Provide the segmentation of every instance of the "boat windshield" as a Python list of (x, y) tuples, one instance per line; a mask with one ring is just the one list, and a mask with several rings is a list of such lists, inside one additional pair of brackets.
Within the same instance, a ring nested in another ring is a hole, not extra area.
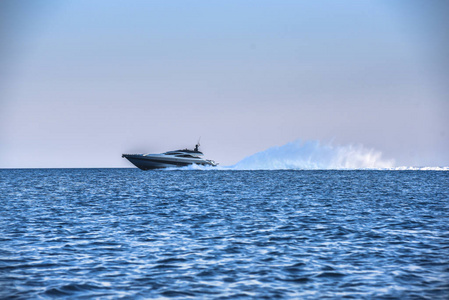
[(184, 149), (185, 150), (181, 150), (169, 151), (162, 154), (169, 155), (190, 155), (194, 157), (196, 156), (203, 155), (203, 153), (198, 151), (199, 152), (196, 152), (192, 150)]

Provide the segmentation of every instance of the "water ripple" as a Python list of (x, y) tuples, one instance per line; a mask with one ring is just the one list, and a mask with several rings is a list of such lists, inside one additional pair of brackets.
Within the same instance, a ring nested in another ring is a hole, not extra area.
[(407, 298), (447, 299), (449, 291), (449, 177), (447, 172), (419, 171), (197, 171), (143, 172), (131, 169), (0, 170), (0, 198), (3, 208), (0, 212), (0, 298), (147, 298), (215, 298), (219, 299), (250, 298)]

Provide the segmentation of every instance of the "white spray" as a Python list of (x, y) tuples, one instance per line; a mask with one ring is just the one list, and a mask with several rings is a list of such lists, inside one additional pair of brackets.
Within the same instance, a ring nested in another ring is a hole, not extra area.
[(309, 141), (303, 142), (300, 140), (296, 140), (285, 145), (272, 147), (264, 151), (256, 153), (250, 156), (245, 158), (230, 168), (240, 170), (267, 170), (290, 169), (385, 169), (394, 168), (394, 160), (383, 160), (381, 152), (372, 149), (368, 149), (361, 145), (334, 146), (331, 142), (323, 143), (316, 141)]

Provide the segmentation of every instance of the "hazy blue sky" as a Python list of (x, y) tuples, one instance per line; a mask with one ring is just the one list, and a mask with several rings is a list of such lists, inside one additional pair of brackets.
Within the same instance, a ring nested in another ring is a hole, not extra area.
[(329, 141), (342, 145), (359, 144), (381, 151), (385, 157), (395, 159), (397, 165), (449, 166), (449, 24), (449, 1), (380, 0), (376, 1), (345, 0), (323, 1), (191, 1), (187, 0), (135, 1), (39, 1), (1, 0), (0, 8), (0, 167), (111, 167), (131, 165), (121, 157), (121, 153), (160, 152), (193, 145), (202, 136), (202, 148), (206, 155), (224, 165), (232, 164), (255, 152), (298, 139)]

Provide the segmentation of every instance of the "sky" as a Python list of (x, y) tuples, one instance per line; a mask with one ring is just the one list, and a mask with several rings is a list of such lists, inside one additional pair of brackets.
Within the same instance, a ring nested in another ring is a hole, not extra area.
[(0, 168), (107, 167), (131, 167), (130, 163), (121, 157), (121, 153), (159, 153), (179, 148), (193, 147), (201, 136), (201, 150), (207, 157), (226, 165), (231, 165), (254, 153), (297, 140), (330, 142), (337, 145), (358, 145), (378, 151), (401, 166), (449, 166), (449, 25), (446, 17), (449, 12), (449, 2), (444, 0), (392, 0), (242, 1), (156, 0), (152, 1), (22, 0), (1, 0), (0, 5)]

